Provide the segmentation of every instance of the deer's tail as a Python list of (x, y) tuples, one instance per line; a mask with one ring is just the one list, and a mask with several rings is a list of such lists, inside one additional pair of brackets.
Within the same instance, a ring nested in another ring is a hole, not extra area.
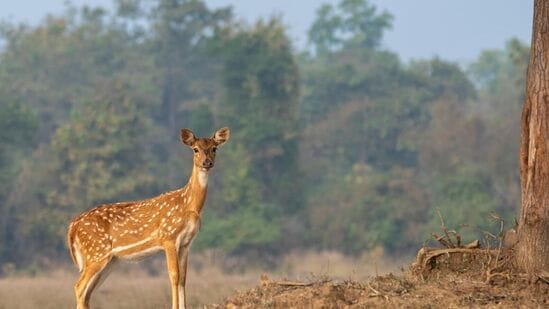
[(76, 231), (75, 227), (77, 223), (73, 220), (69, 226), (67, 233), (67, 244), (70, 255), (73, 262), (73, 263), (79, 267), (80, 271), (82, 270), (81, 260), (78, 259), (75, 253), (75, 250), (79, 250), (80, 249), (74, 247), (78, 244), (77, 243), (75, 237)]

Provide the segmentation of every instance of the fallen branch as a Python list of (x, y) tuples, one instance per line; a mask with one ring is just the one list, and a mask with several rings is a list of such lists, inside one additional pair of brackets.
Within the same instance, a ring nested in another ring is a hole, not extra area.
[(273, 285), (286, 286), (300, 286), (304, 287), (307, 286), (311, 286), (317, 283), (325, 283), (330, 281), (332, 280), (327, 279), (325, 280), (315, 281), (307, 283), (304, 282), (294, 281), (285, 280), (277, 281), (270, 280), (267, 274), (261, 274), (260, 279), (260, 285), (263, 286)]
[(269, 283), (282, 286), (311, 286), (317, 283), (318, 282), (311, 282), (307, 283), (294, 281), (273, 281)]
[(416, 265), (421, 265), (422, 269), (426, 269), (427, 266), (430, 260), (441, 255), (447, 254), (448, 255), (456, 253), (461, 253), (476, 254), (480, 253), (492, 255), (497, 255), (499, 250), (481, 250), (473, 248), (469, 249), (470, 248), (450, 248), (436, 249), (422, 248), (417, 256)]

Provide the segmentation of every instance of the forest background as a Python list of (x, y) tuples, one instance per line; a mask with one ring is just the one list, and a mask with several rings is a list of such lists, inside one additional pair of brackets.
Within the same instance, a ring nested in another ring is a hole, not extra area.
[(492, 220), (494, 212), (512, 226), (520, 200), (518, 177), (519, 125), (529, 47), (518, 39), (510, 39), (504, 49), (485, 50), (467, 67), (440, 58), (418, 59), (404, 63), (397, 54), (382, 47), (383, 37), (394, 21), (390, 13), (379, 11), (368, 0), (345, 0), (320, 7), (308, 34), (310, 49), (297, 51), (279, 17), (248, 22), (236, 18), (230, 8), (213, 9), (198, 0), (116, 1), (113, 9), (68, 7), (64, 14), (51, 16), (39, 25), (2, 22), (0, 32), (0, 274), (10, 269), (43, 268), (70, 263), (64, 239), (69, 219), (98, 204), (149, 197), (184, 185), (190, 172), (192, 153), (178, 141), (179, 128), (189, 127), (199, 136), (209, 136), (220, 126), (231, 127), (231, 140), (220, 151), (210, 179), (210, 188), (200, 231), (193, 245), (193, 253), (214, 248), (235, 256), (270, 259), (298, 249), (339, 251), (354, 257), (377, 248), (392, 256), (412, 255), (439, 225), (438, 208), (450, 228), (458, 229), (466, 239), (482, 238), (486, 230), (496, 234), (499, 222)]

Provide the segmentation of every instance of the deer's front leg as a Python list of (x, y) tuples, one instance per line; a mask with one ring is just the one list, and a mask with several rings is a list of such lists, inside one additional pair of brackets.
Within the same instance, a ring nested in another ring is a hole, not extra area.
[(166, 258), (168, 271), (171, 285), (172, 295), (172, 309), (180, 309), (185, 307), (184, 299), (179, 299), (179, 289), (181, 278), (179, 262), (177, 249), (174, 243), (170, 242), (165, 244), (164, 247)]
[(180, 265), (180, 280), (178, 288), (178, 292), (180, 304), (181, 309), (186, 307), (186, 295), (185, 291), (186, 281), (187, 268), (188, 260), (189, 246), (187, 245), (188, 246), (183, 246), (180, 248), (179, 257)]

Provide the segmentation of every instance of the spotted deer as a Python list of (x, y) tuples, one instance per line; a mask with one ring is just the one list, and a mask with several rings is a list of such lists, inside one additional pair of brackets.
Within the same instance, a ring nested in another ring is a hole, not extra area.
[(133, 260), (142, 258), (163, 250), (166, 258), (172, 293), (172, 308), (186, 308), (185, 286), (188, 254), (190, 245), (200, 226), (200, 216), (207, 195), (208, 172), (213, 167), (217, 148), (229, 139), (230, 131), (225, 127), (215, 132), (211, 138), (198, 138), (188, 129), (181, 129), (181, 141), (194, 150), (193, 167), (189, 181), (184, 187), (149, 199), (101, 205), (81, 214), (72, 221), (68, 229), (67, 240), (71, 258), (80, 270), (80, 276), (75, 286), (77, 308), (83, 309), (88, 308), (92, 292), (105, 278), (110, 267), (116, 260)]

